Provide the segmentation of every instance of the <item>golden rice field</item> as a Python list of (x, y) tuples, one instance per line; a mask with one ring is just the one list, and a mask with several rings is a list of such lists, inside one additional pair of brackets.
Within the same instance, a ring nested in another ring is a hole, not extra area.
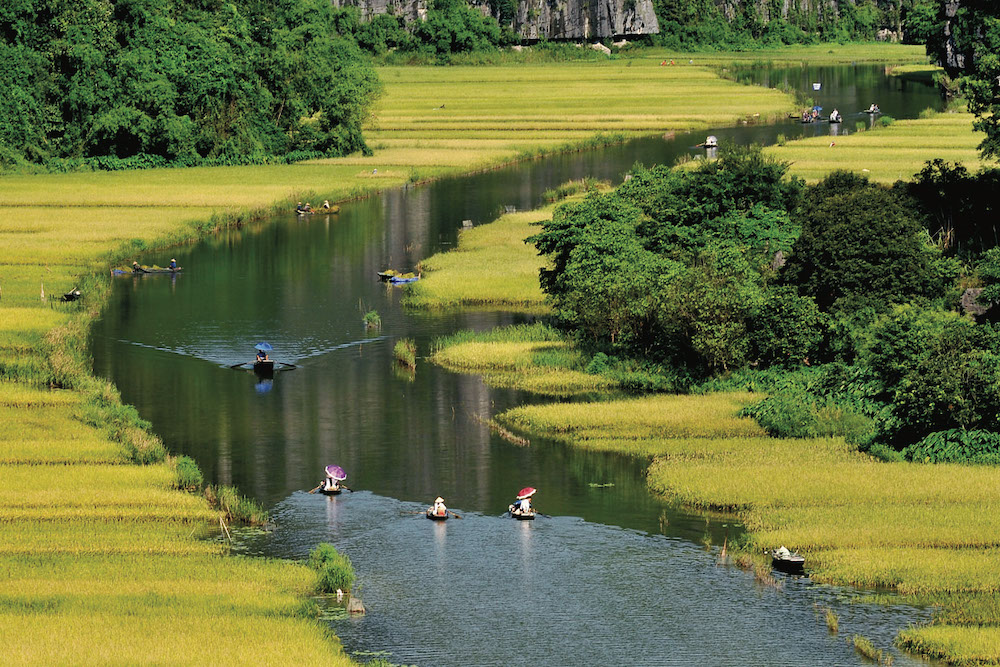
[[(507, 161), (524, 154), (581, 143), (599, 133), (628, 137), (735, 124), (747, 118), (765, 120), (783, 115), (795, 104), (791, 97), (778, 91), (741, 85), (719, 77), (712, 68), (687, 65), (663, 68), (654, 57), (622, 60), (590, 61), (487, 67), (472, 66), (436, 67), (383, 67), (378, 71), (387, 88), (368, 137), (377, 153), (369, 158), (358, 158), (352, 162), (375, 167), (385, 160), (405, 161), (419, 151), (421, 163), (441, 166), (463, 164), (466, 168)], [(726, 107), (704, 104), (705, 98), (726, 97)]]
[[(343, 200), (427, 178), (465, 171), (588, 141), (599, 131), (619, 137), (682, 130), (779, 115), (793, 106), (792, 98), (776, 92), (738, 86), (715, 76), (707, 67), (737, 58), (718, 53), (675, 68), (659, 67), (660, 51), (612, 61), (489, 68), (382, 68), (387, 93), (368, 133), (376, 155), (289, 165), (41, 175), (7, 174), (0, 177), (0, 531), (0, 615), (6, 662), (226, 664), (234, 663), (350, 664), (335, 639), (316, 620), (308, 599), (316, 575), (296, 564), (231, 557), (225, 544), (204, 537), (217, 516), (199, 499), (171, 489), (171, 464), (129, 465), (126, 451), (103, 430), (85, 424), (88, 400), (118, 405), (116, 396), (87, 377), (78, 354), (70, 352), (100, 305), (107, 284), (92, 279), (141, 248), (162, 247), (305, 201)], [(873, 59), (918, 63), (922, 57), (905, 47), (838, 50), (825, 45), (748, 55), (742, 60), (825, 61)], [(89, 288), (82, 308), (53, 300), (84, 277)], [(550, 348), (517, 351), (538, 359), (567, 361), (568, 352)], [(761, 439), (738, 420), (724, 419), (734, 438)], [(699, 103), (725, 95), (726, 112), (703, 115)], [(688, 448), (708, 427), (702, 422), (691, 428)], [(553, 386), (572, 382), (555, 374), (538, 382)], [(131, 432), (130, 437), (154, 441), (153, 435)], [(61, 382), (74, 389), (52, 389)]]
[(898, 638), (901, 646), (963, 664), (1000, 664), (1000, 469), (990, 467), (879, 462), (854, 451), (840, 439), (782, 440), (763, 437), (756, 424), (737, 416), (741, 407), (754, 398), (752, 394), (718, 394), (702, 396), (662, 396), (602, 402), (525, 406), (506, 411), (496, 419), (506, 426), (562, 439), (575, 446), (654, 457), (647, 475), (651, 490), (692, 506), (738, 513), (751, 534), (751, 550), (770, 549), (783, 545), (807, 555), (813, 581), (842, 585), (889, 588), (922, 602), (929, 599), (943, 609), (934, 625), (905, 629)]
[(849, 135), (836, 137), (812, 137), (789, 142), (782, 146), (772, 146), (765, 149), (766, 153), (791, 163), (790, 173), (812, 182), (820, 181), (829, 172), (840, 169), (866, 175), (873, 181), (887, 183), (910, 179), (923, 168), (926, 161), (939, 158), (952, 162), (960, 162), (973, 172), (985, 163), (979, 159), (977, 147), (984, 135), (972, 131), (973, 115), (966, 113), (940, 113), (926, 119), (897, 121), (888, 126), (862, 132), (853, 132)]
[[(541, 394), (562, 396), (614, 389), (616, 385), (612, 381), (576, 369), (582, 356), (563, 342), (529, 342), (471, 341), (448, 346), (434, 353), (432, 361), (452, 371), (481, 374), (485, 383), (493, 387), (516, 388)], [(554, 363), (539, 363), (540, 358), (547, 358)]]
[(550, 312), (539, 284), (539, 270), (547, 264), (525, 239), (539, 232), (538, 222), (551, 219), (552, 206), (540, 210), (507, 214), (490, 223), (461, 231), (456, 249), (436, 254), (421, 262), (422, 279), (408, 287), (404, 304), (420, 308), (485, 307), (494, 310), (539, 313)]

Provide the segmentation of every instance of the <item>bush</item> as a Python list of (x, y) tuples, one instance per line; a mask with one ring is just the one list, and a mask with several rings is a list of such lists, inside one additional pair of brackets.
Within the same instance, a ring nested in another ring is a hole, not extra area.
[(934, 463), (942, 463), (947, 462), (996, 465), (1000, 465), (1000, 434), (992, 431), (976, 430), (950, 429), (929, 434), (919, 441), (903, 449), (902, 453), (906, 460), (917, 462)]
[(742, 414), (754, 418), (772, 437), (785, 438), (841, 437), (854, 444), (867, 442), (875, 431), (875, 421), (852, 408), (840, 405), (829, 399), (824, 399), (798, 388), (788, 388), (778, 392), (758, 403), (744, 409)]
[(333, 593), (338, 590), (350, 591), (355, 580), (355, 573), (350, 559), (345, 555), (338, 553), (334, 546), (328, 543), (320, 543), (310, 552), (308, 565), (317, 571), (317, 592), (324, 593)]
[(180, 456), (175, 460), (175, 464), (176, 479), (175, 484), (176, 488), (184, 490), (196, 490), (201, 487), (203, 480), (203, 475), (197, 463), (191, 458), (187, 456)]

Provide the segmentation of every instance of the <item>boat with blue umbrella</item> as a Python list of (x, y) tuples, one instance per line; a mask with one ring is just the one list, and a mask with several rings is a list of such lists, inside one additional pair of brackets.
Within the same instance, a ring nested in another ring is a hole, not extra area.
[(269, 356), (269, 352), (273, 351), (272, 345), (263, 341), (254, 345), (257, 352), (253, 367), (255, 373), (262, 376), (273, 375), (275, 365), (273, 360)]

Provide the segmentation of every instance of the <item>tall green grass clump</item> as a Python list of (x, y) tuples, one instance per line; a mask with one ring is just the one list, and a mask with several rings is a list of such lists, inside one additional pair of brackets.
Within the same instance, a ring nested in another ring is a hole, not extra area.
[(176, 459), (174, 464), (176, 475), (175, 487), (179, 489), (191, 491), (199, 489), (204, 481), (202, 472), (197, 464), (191, 457), (185, 456), (181, 456)]
[(381, 318), (377, 311), (373, 310), (370, 310), (364, 314), (363, 319), (366, 329), (380, 329), (382, 324)]
[(872, 642), (866, 638), (860, 635), (853, 635), (852, 640), (854, 646), (857, 653), (870, 660), (878, 664), (892, 665), (892, 656), (881, 649), (876, 648)]
[(320, 543), (310, 553), (308, 564), (317, 571), (317, 591), (321, 593), (335, 593), (338, 589), (345, 592), (350, 591), (355, 580), (355, 573), (350, 559), (345, 555), (338, 552), (333, 545), (326, 543)]
[(241, 495), (235, 487), (223, 485), (210, 485), (205, 488), (204, 495), (211, 508), (222, 512), (227, 522), (237, 522), (252, 525), (265, 525), (269, 519), (269, 515), (257, 501)]
[(395, 343), (393, 351), (394, 357), (399, 364), (411, 369), (414, 369), (416, 365), (416, 344), (411, 338), (404, 338)]

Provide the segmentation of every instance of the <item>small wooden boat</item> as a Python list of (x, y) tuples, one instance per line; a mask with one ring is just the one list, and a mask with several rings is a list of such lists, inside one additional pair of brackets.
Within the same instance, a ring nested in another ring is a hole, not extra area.
[(158, 274), (175, 274), (183, 271), (182, 266), (175, 269), (157, 267), (153, 267), (141, 267), (137, 270), (129, 268), (116, 268), (111, 270), (112, 276), (133, 275)]
[(419, 275), (415, 276), (406, 277), (398, 276), (394, 276), (389, 278), (389, 282), (394, 285), (411, 283), (415, 282), (420, 279)]
[(256, 374), (263, 376), (273, 376), (275, 365), (274, 360), (267, 360), (255, 361), (253, 365), (253, 369)]
[(448, 512), (446, 512), (442, 515), (433, 513), (429, 508), (425, 513), (426, 518), (430, 520), (441, 521), (448, 520), (449, 516)]
[(783, 546), (771, 552), (772, 560), (772, 566), (776, 569), (783, 572), (791, 574), (804, 574), (804, 564), (805, 558), (796, 552), (792, 552)]
[(337, 487), (328, 489), (323, 486), (320, 487), (319, 492), (325, 495), (332, 496), (341, 494), (344, 488), (338, 485)]
[(515, 509), (514, 505), (510, 505), (508, 510), (512, 518), (523, 521), (526, 520), (534, 520), (537, 512), (533, 509), (527, 512), (523, 512)]

